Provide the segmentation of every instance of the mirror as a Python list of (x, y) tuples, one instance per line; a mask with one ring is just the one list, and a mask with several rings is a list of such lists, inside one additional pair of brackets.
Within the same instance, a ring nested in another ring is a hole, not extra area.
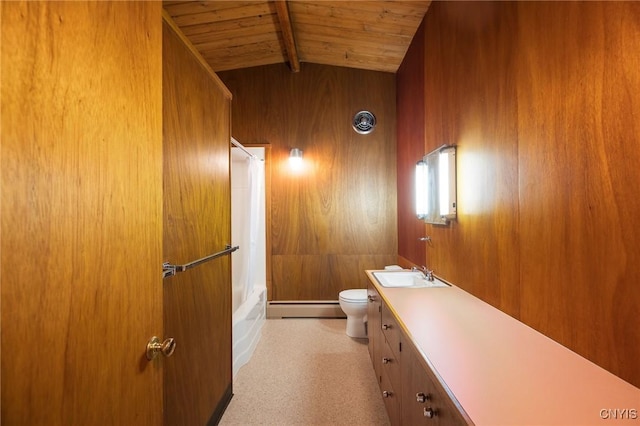
[(445, 145), (424, 156), (416, 165), (416, 215), (427, 223), (445, 225), (452, 219), (456, 218), (457, 211), (456, 188), (456, 146)]

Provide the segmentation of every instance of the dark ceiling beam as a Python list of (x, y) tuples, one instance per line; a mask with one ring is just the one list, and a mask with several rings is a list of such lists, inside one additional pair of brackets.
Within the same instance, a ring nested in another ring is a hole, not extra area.
[(300, 72), (300, 64), (297, 52), (292, 25), (291, 24), (290, 16), (288, 6), (286, 0), (274, 0), (275, 6), (283, 37), (286, 53), (289, 61), (289, 65), (292, 72)]

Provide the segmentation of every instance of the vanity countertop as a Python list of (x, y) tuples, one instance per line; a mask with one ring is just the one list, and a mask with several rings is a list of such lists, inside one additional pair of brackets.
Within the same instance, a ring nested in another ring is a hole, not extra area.
[(573, 425), (608, 424), (617, 421), (627, 424), (640, 424), (640, 389), (630, 384), (542, 334), (454, 285), (444, 288), (385, 288), (379, 284), (370, 271), (366, 271), (368, 277), (398, 320), (404, 331), (425, 359), (476, 425)]

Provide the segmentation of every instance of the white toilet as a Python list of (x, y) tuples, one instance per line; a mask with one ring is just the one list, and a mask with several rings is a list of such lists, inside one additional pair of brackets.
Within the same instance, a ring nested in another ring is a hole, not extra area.
[(366, 324), (367, 304), (367, 289), (350, 289), (339, 292), (339, 304), (344, 313), (347, 315), (346, 334), (351, 337), (358, 338), (367, 338)]

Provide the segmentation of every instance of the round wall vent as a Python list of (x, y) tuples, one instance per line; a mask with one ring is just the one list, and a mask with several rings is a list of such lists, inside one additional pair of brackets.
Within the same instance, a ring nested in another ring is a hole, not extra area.
[(356, 113), (353, 119), (353, 128), (357, 133), (362, 134), (367, 134), (372, 132), (376, 124), (376, 119), (372, 112), (366, 111), (361, 111)]

